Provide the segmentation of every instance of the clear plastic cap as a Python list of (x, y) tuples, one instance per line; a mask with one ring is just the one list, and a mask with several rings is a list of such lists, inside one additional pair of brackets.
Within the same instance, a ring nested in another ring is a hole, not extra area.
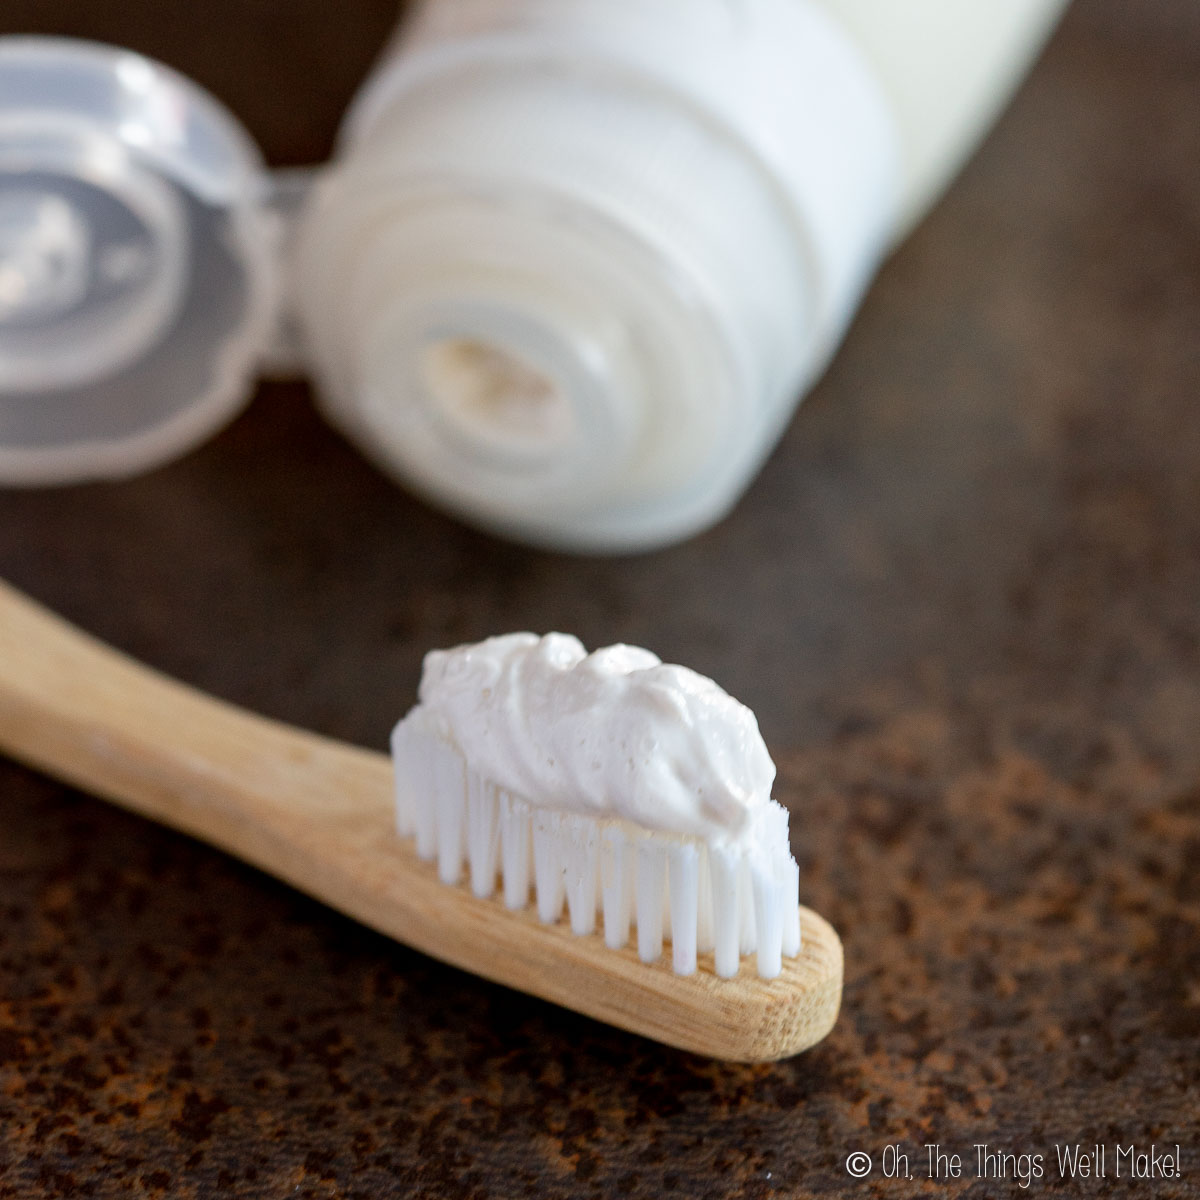
[(278, 299), (276, 237), (267, 201), (269, 183), (259, 152), (238, 122), (210, 95), (169, 68), (129, 51), (65, 39), (9, 36), (0, 40), (0, 484), (52, 484), (128, 476), (170, 460), (199, 443), (241, 409), (272, 330)]

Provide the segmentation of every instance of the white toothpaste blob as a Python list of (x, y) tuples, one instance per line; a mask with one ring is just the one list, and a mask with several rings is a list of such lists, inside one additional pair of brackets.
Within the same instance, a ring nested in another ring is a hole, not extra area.
[(654, 964), (669, 939), (674, 973), (692, 974), (711, 950), (713, 973), (726, 979), (737, 975), (743, 955), (755, 954), (759, 977), (773, 979), (800, 950), (799, 869), (789, 850), (788, 812), (769, 795), (776, 772), (751, 712), (707, 678), (636, 647), (616, 645), (589, 654), (575, 637), (519, 633), (426, 655), (418, 703), (392, 732), (398, 834), (413, 839), (418, 857), (435, 863), (442, 883), (456, 885), (467, 870), (474, 895), (485, 900), (500, 887), (506, 908), (518, 912), (534, 900), (539, 921), (554, 925), (566, 909), (573, 933), (588, 936), (602, 923), (605, 944), (615, 951), (628, 945), (635, 929), (637, 957)]
[(756, 813), (770, 804), (775, 769), (752, 712), (707, 678), (687, 668), (663, 663), (651, 651), (618, 644), (589, 654), (575, 636), (553, 633), (541, 638), (529, 633), (516, 633), (425, 656), (420, 702), (444, 738), (453, 743), (476, 772), (536, 805), (600, 819), (623, 819), (650, 830), (696, 837), (710, 843), (739, 841), (748, 834)]

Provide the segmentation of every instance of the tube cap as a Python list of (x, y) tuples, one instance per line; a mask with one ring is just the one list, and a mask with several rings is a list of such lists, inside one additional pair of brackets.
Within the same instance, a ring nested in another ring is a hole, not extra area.
[(172, 70), (129, 51), (64, 38), (0, 38), (0, 484), (55, 484), (128, 476), (170, 460), (196, 445), (234, 415), (249, 396), (251, 379), (273, 328), (278, 292), (273, 219), (267, 207), (268, 179), (259, 153), (246, 132), (214, 98)]

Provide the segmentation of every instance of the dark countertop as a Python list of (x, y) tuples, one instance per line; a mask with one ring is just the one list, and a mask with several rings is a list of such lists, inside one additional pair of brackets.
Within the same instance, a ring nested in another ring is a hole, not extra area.
[[(317, 420), (302, 386), (266, 386), (246, 415), (203, 451), (134, 484), (0, 496), (0, 575), (117, 645), (214, 693), (330, 734), (376, 746), (412, 699), (423, 650), (512, 628), (571, 629), (590, 643), (637, 641), (712, 675), (759, 712), (794, 819), (804, 898), (842, 931), (848, 972), (842, 1018), (825, 1044), (792, 1062), (753, 1068), (715, 1064), (649, 1044), (451, 970), (367, 932), (228, 857), (0, 761), (0, 1197), (800, 1196), (1200, 1195), (1200, 267), (1200, 9), (1190, 0), (1080, 0), (1011, 111), (947, 199), (886, 268), (830, 373), (802, 409), (761, 480), (729, 521), (683, 548), (639, 559), (579, 561), (511, 548), (456, 526), (385, 483)], [(207, 4), (203, 19), (149, 0), (9, 0), (3, 27), (90, 35), (152, 52), (205, 82), (243, 115), (277, 161), (304, 161), (326, 151), (338, 113), (392, 21), (391, 3), (357, 4), (352, 21), (316, 1)], [(1181, 1145), (1183, 1181), (1114, 1181), (1116, 1145)], [(1044, 1156), (1034, 1187), (977, 1177), (975, 1145)], [(1060, 1181), (1054, 1146), (1104, 1143), (1109, 1180)], [(960, 1181), (928, 1181), (925, 1145), (963, 1156)], [(912, 1180), (880, 1178), (889, 1144), (907, 1151)], [(851, 1181), (843, 1163), (860, 1148), (876, 1160), (870, 1180)]]

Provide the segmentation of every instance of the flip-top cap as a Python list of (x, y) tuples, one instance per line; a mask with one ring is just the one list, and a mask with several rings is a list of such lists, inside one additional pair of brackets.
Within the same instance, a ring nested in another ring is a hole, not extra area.
[(276, 238), (265, 202), (269, 186), (261, 157), (245, 130), (213, 97), (169, 68), (129, 51), (62, 38), (0, 38), (0, 484), (65, 483), (130, 475), (170, 460), (195, 445), (232, 417), (248, 398), (253, 373), (272, 330), (277, 297)]

